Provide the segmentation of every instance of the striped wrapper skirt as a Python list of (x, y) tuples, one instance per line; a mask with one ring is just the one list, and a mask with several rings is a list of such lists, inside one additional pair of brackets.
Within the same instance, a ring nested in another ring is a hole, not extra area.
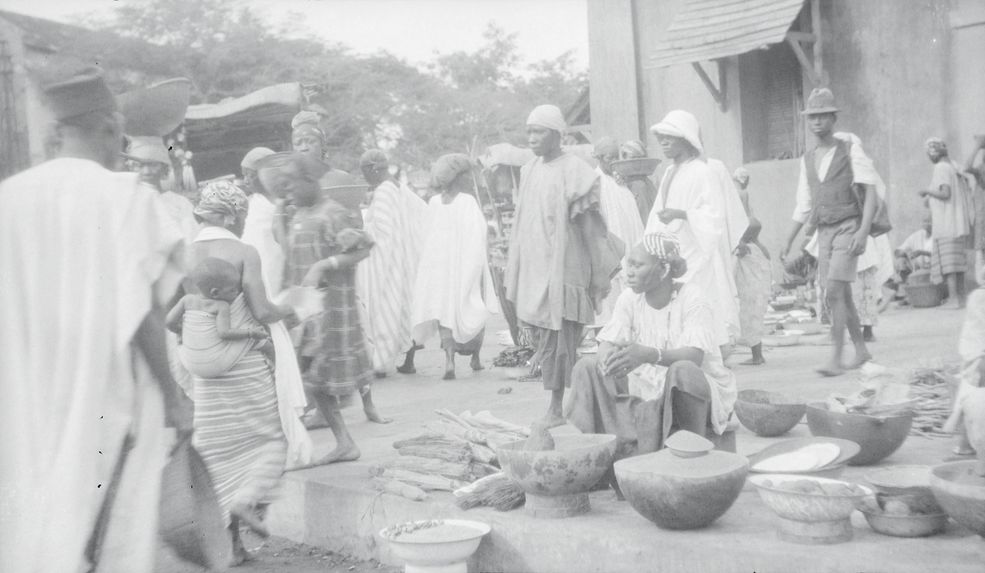
[(933, 239), (933, 249), (931, 255), (931, 280), (933, 284), (943, 284), (945, 275), (966, 272), (968, 266), (966, 252), (968, 245), (968, 236)]
[(272, 501), (286, 466), (287, 443), (282, 429), (272, 371), (265, 358), (259, 351), (252, 350), (230, 370), (214, 378), (194, 377), (194, 445), (202, 457), (209, 471), (226, 521), (230, 506), (238, 504), (249, 506)]

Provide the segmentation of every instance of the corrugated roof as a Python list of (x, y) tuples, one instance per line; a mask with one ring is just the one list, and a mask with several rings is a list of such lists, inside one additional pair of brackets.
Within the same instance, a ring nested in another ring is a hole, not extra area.
[(649, 67), (664, 67), (672, 65), (712, 60), (741, 54), (783, 41), (788, 30), (804, 4), (804, 0), (685, 0), (684, 5), (674, 18), (657, 47), (649, 57)]

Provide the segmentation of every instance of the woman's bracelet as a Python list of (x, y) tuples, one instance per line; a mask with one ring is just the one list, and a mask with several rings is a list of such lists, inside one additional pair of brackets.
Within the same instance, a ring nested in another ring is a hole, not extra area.
[(326, 259), (326, 265), (329, 270), (335, 270), (339, 268), (338, 260), (335, 256), (331, 256)]
[(657, 359), (654, 363), (658, 365), (662, 362), (663, 358), (663, 353), (662, 349), (657, 348)]

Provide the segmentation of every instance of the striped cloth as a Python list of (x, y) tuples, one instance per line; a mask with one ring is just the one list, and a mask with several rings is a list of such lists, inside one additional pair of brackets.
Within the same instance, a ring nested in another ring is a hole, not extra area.
[(194, 444), (207, 466), (226, 520), (230, 506), (241, 504), (251, 507), (258, 503), (266, 503), (272, 500), (286, 465), (287, 445), (281, 424), (272, 372), (265, 358), (259, 351), (253, 350), (228, 371), (214, 378), (195, 377), (194, 398)]
[(968, 240), (967, 236), (947, 238), (934, 238), (931, 256), (931, 280), (933, 284), (943, 284), (945, 275), (949, 274), (966, 272), (968, 266), (966, 252)]
[(372, 200), (364, 215), (365, 230), (372, 236), (375, 245), (368, 258), (358, 265), (356, 281), (367, 345), (374, 370), (384, 372), (392, 366), (398, 353), (408, 350), (411, 344), (413, 292), (419, 257), (421, 238), (427, 204), (408, 189), (399, 187), (391, 181), (385, 181), (373, 191)]

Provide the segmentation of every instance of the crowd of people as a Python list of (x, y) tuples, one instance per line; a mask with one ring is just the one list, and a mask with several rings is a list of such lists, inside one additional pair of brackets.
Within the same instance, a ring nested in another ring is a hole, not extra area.
[[(456, 378), (455, 355), (468, 354), (472, 371), (483, 369), (480, 355), (486, 323), (500, 308), (487, 261), (488, 223), (475, 193), (474, 162), (464, 154), (441, 155), (431, 166), (433, 196), (427, 201), (393, 178), (386, 153), (369, 149), (359, 161), (368, 193), (362, 201), (359, 178), (331, 166), (317, 112), (301, 111), (292, 122), (292, 151), (253, 148), (242, 158), (242, 181), (225, 178), (205, 183), (194, 204), (165, 186), (171, 158), (159, 137), (132, 137), (121, 157), (124, 120), (101, 74), (87, 73), (49, 87), (44, 94), (57, 126), (58, 156), (0, 184), (0, 280), (2, 377), (14, 381), (0, 407), (0, 428), (10, 439), (3, 466), (4, 512), (18, 522), (0, 560), (3, 571), (123, 570), (152, 571), (161, 473), (173, 439), (165, 430), (190, 435), (208, 470), (226, 524), (234, 563), (248, 557), (239, 535), (241, 525), (267, 536), (264, 515), (286, 470), (356, 460), (361, 454), (341, 412), (358, 395), (367, 420), (387, 424), (371, 392), (374, 381), (390, 372), (415, 373), (415, 353), (436, 336), (445, 355), (444, 380)], [(559, 108), (542, 104), (526, 118), (528, 144), (536, 157), (522, 169), (503, 285), (549, 397), (544, 423), (618, 435), (621, 457), (655, 451), (675, 429), (687, 429), (719, 442), (729, 425), (737, 395), (736, 376), (726, 362), (736, 343), (753, 349), (747, 365), (762, 365), (764, 322), (772, 286), (771, 255), (759, 238), (762, 225), (749, 206), (749, 173), (708, 157), (697, 118), (684, 110), (672, 111), (650, 129), (669, 165), (659, 182), (614, 172), (614, 162), (647, 156), (641, 142), (599, 138), (594, 146), (598, 169), (561, 147), (567, 125)], [(983, 245), (980, 214), (961, 171), (985, 178), (982, 137), (963, 170), (950, 161), (943, 140), (927, 140), (933, 168), (925, 226), (892, 252), (881, 221), (886, 188), (856, 136), (833, 131), (838, 112), (829, 89), (812, 92), (804, 114), (817, 143), (802, 159), (792, 227), (779, 259), (790, 262), (803, 226), (812, 238), (804, 250), (817, 260), (817, 281), (832, 328), (832, 356), (818, 371), (831, 376), (867, 362), (875, 315), (897, 286), (922, 270), (947, 287), (956, 307), (964, 304), (965, 253), (973, 231), (979, 252)], [(336, 442), (329, 454), (315, 460), (303, 415), (326, 423)], [(847, 364), (841, 354), (846, 330), (856, 351)], [(586, 335), (598, 342), (595, 354), (578, 353)], [(304, 296), (316, 296), (316, 310), (302, 312)], [(117, 171), (123, 158), (136, 174)]]

